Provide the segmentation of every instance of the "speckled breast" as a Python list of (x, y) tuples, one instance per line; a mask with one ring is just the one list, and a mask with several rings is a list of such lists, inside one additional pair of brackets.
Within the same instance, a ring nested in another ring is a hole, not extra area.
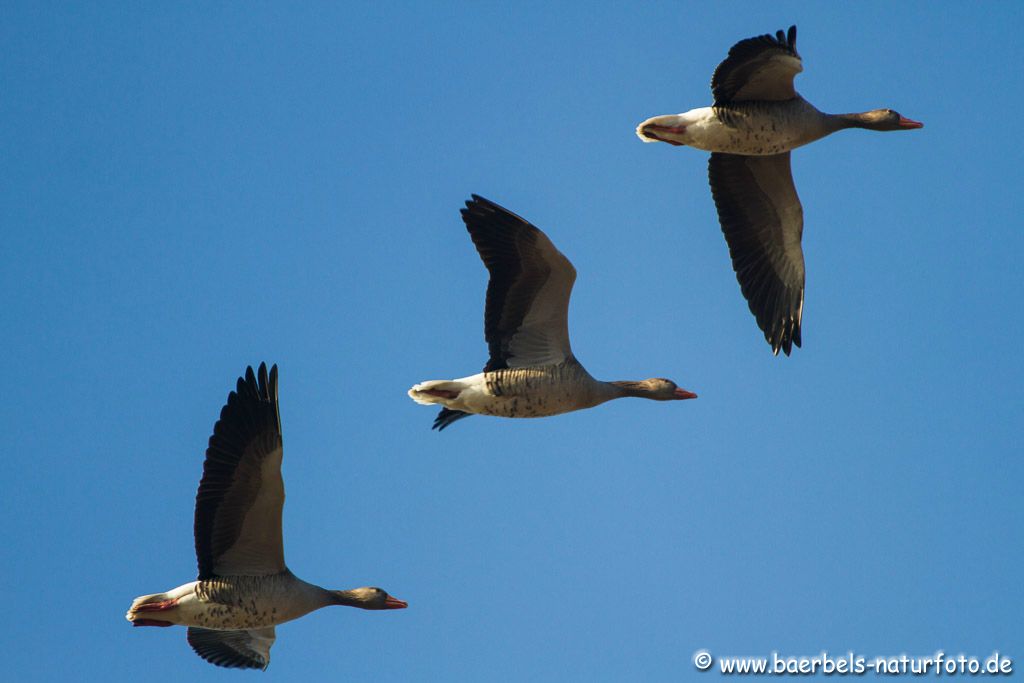
[(196, 588), (196, 596), (203, 607), (190, 620), (197, 626), (214, 629), (253, 629), (275, 625), (294, 617), (280, 613), (277, 605), (276, 592), (267, 577), (234, 577), (229, 580), (215, 580), (200, 581)]
[[(505, 417), (542, 417), (560, 414), (592, 405), (580, 372), (586, 373), (577, 363), (564, 363), (559, 365), (540, 368), (522, 368), (504, 369), (486, 373), (485, 380), (488, 393), (495, 398), (485, 409), (484, 414)], [(594, 381), (587, 374), (586, 379)]]
[(802, 100), (795, 100), (790, 103), (766, 102), (754, 102), (713, 109), (721, 125), (712, 134), (707, 150), (744, 155), (772, 155), (786, 152), (820, 138), (828, 132), (820, 124), (820, 113), (811, 105)]

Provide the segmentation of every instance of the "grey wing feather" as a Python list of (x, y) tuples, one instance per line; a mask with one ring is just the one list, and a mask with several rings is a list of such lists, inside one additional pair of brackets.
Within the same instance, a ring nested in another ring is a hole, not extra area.
[(245, 377), (238, 380), (236, 391), (230, 393), (209, 441), (203, 475), (196, 498), (194, 531), (200, 579), (231, 575), (263, 575), (279, 573), (285, 569), (281, 521), (284, 498), (284, 488), (280, 469), (283, 452), (277, 390), (277, 365), (267, 373), (266, 365), (261, 363), (258, 380), (250, 366)]
[(187, 633), (188, 643), (201, 658), (215, 665), (228, 668), (266, 669), (270, 661), (270, 650), (275, 641), (275, 627), (247, 630), (214, 630), (195, 627), (189, 627)]
[(442, 431), (456, 421), (471, 416), (472, 413), (446, 408), (442, 407), (434, 421), (432, 428), (437, 430)]
[(796, 50), (796, 26), (791, 26), (787, 35), (780, 31), (774, 37), (767, 34), (740, 41), (731, 48), (726, 59), (717, 66), (712, 79), (712, 89), (715, 105), (719, 106), (740, 101), (775, 101), (792, 99), (797, 96), (793, 83), (795, 76), (802, 71), (802, 61)]
[(544, 233), (528, 222), (487, 199), (474, 195), (462, 211), (463, 220), (490, 275), (485, 306), (485, 335), (490, 353), (485, 372), (499, 369), (557, 364), (572, 356), (568, 328), (568, 306), (576, 272), (569, 260), (559, 252)]
[(774, 352), (782, 350), (789, 356), (793, 344), (800, 346), (805, 273), (801, 242), (803, 226), (803, 215), (790, 170), (789, 152), (771, 156), (749, 156), (713, 153), (709, 162), (709, 178), (722, 229), (728, 244), (733, 265), (742, 292)]

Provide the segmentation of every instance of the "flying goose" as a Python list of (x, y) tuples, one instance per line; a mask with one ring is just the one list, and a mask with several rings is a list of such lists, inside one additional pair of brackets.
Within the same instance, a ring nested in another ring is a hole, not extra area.
[(805, 274), (801, 244), (803, 213), (790, 170), (790, 151), (842, 129), (855, 128), (885, 131), (921, 128), (923, 124), (906, 118), (891, 109), (836, 115), (822, 113), (795, 92), (793, 79), (802, 69), (802, 61), (796, 50), (796, 26), (789, 27), (788, 34), (764, 35), (737, 42), (714, 72), (711, 85), (715, 104), (676, 115), (655, 116), (642, 122), (635, 131), (644, 142), (662, 141), (674, 145), (685, 145), (712, 152), (708, 168), (711, 189), (741, 291), (774, 353), (790, 354), (792, 345), (800, 346)]
[(284, 560), (282, 537), (283, 480), (281, 476), (282, 444), (276, 364), (268, 375), (265, 362), (259, 366), (258, 380), (251, 366), (238, 381), (236, 391), (230, 393), (210, 438), (196, 500), (194, 530), (199, 579), (166, 592), (136, 597), (125, 617), (135, 626), (159, 626), (186, 625), (189, 645), (205, 660), (222, 667), (265, 669), (269, 665), (271, 647), (275, 640), (275, 626), (329, 605), (346, 605), (370, 610), (399, 609), (408, 605), (378, 588), (367, 587), (350, 590), (328, 590), (299, 579), (289, 571)]
[(441, 431), (456, 420), (475, 414), (509, 417), (543, 417), (591, 407), (613, 399), (631, 396), (663, 401), (697, 398), (695, 394), (681, 389), (671, 380), (656, 378), (639, 381), (604, 382), (594, 379), (575, 358), (570, 347), (568, 327), (568, 306), (576, 271), (567, 258), (559, 252), (545, 234), (525, 220), (475, 193), (460, 214), (490, 275), (485, 304), (485, 334), (490, 356), (482, 373), (458, 379), (425, 381), (412, 387), (407, 394), (418, 403), (443, 405), (432, 427)]

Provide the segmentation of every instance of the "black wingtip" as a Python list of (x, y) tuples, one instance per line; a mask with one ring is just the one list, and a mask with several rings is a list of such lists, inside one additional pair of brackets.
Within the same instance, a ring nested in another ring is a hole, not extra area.
[(780, 350), (787, 356), (790, 356), (794, 345), (799, 348), (801, 347), (801, 334), (800, 323), (796, 321), (789, 321), (788, 324), (784, 323), (781, 329), (765, 331), (765, 339), (772, 346), (773, 355), (778, 355)]
[(276, 402), (278, 399), (278, 368), (276, 364), (272, 364), (269, 375), (268, 394), (270, 399)]
[(472, 414), (463, 411), (453, 410), (446, 408), (442, 408), (439, 412), (433, 423), (432, 430), (442, 431), (454, 422), (469, 416)]
[(504, 215), (523, 222), (526, 222), (515, 214), (497, 203), (480, 195), (473, 193), (470, 200), (466, 200), (464, 208), (459, 210), (464, 222), (468, 225), (471, 219), (484, 220), (494, 216), (500, 216)]
[(278, 368), (276, 364), (272, 365), (268, 371), (266, 362), (261, 362), (256, 372), (252, 366), (247, 366), (244, 376), (238, 379), (236, 393), (240, 395), (244, 393), (264, 401), (276, 401), (278, 394), (277, 388), (278, 384)]
[(244, 377), (240, 377), (238, 381), (238, 392), (240, 396), (245, 390), (250, 390), (254, 393), (256, 393), (257, 384), (253, 368), (252, 366), (247, 366)]
[[(796, 49), (796, 25), (791, 25), (786, 32), (779, 30), (776, 32), (775, 41), (782, 47), (786, 48), (795, 53)], [(769, 40), (772, 38), (770, 36), (766, 36)]]
[(527, 226), (534, 227), (526, 220), (504, 207), (480, 195), (473, 193), (470, 200), (465, 202), (465, 207), (461, 209), (460, 213), (466, 228), (472, 235), (476, 227), (494, 227), (499, 226), (503, 230), (508, 230), (510, 225), (515, 224), (515, 227)]
[(464, 217), (470, 214), (474, 214), (482, 216), (491, 212), (505, 215), (523, 223), (529, 222), (503, 206), (478, 194), (471, 193), (471, 199), (465, 202), (465, 208), (461, 209), (461, 213)]
[(492, 201), (480, 195), (471, 192), (471, 198), (465, 202), (465, 208), (461, 210), (464, 213), (468, 211), (478, 210), (482, 208), (495, 209), (503, 211), (507, 211), (504, 208)]
[(489, 200), (475, 193), (471, 195), (471, 199), (466, 201), (464, 207), (460, 209), (460, 214), (468, 229), (472, 217), (482, 218), (490, 211), (501, 208)]

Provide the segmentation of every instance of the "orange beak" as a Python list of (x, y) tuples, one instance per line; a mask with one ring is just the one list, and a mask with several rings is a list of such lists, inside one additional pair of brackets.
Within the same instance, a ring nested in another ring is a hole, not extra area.
[(674, 397), (676, 400), (693, 399), (697, 398), (696, 394), (685, 390), (678, 387), (674, 392)]
[(907, 129), (923, 128), (923, 123), (911, 120), (901, 116), (898, 124), (900, 128)]

